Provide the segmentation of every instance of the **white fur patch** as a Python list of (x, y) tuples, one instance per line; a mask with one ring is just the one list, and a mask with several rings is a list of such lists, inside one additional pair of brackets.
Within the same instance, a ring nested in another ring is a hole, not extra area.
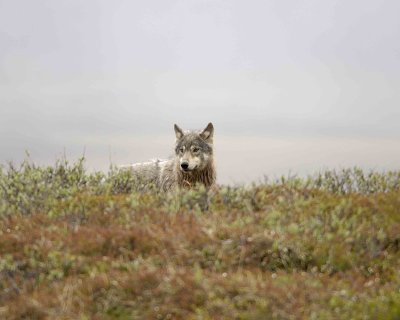
[(160, 159), (154, 158), (156, 159), (151, 159), (150, 161), (138, 163), (135, 163), (127, 165), (122, 165), (118, 167), (122, 168), (129, 168), (141, 166), (154, 165), (158, 165), (163, 166), (169, 161), (164, 159)]

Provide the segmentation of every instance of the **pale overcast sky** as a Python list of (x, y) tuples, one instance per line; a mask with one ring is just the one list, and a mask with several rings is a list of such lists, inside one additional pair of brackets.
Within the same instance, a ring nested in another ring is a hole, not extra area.
[(73, 159), (80, 155), (85, 147), (89, 168), (106, 169), (111, 159), (115, 164), (142, 161), (149, 157), (165, 157), (172, 153), (174, 122), (185, 128), (201, 128), (212, 120), (216, 129), (217, 164), (222, 182), (249, 181), (275, 174), (314, 172), (322, 168), (357, 165), (368, 168), (397, 169), (400, 158), (400, 0), (331, 1), (309, 0), (299, 1), (179, 0), (114, 1), (88, 0), (0, 0), (0, 162), (22, 160), (27, 149), (38, 163), (51, 163), (64, 152)]

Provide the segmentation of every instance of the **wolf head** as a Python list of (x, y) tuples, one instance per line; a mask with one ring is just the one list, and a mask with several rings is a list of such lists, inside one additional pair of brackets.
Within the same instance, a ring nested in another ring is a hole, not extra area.
[(179, 161), (179, 168), (182, 172), (189, 173), (203, 170), (212, 163), (213, 149), (213, 136), (214, 128), (211, 122), (202, 132), (184, 132), (180, 127), (175, 124), (174, 126), (176, 138), (176, 143), (175, 152), (176, 156)]

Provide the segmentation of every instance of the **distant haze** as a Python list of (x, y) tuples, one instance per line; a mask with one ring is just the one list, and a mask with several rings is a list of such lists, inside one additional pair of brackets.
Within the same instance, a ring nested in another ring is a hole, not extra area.
[(400, 2), (395, 0), (320, 1), (316, 0), (295, 1), (183, 0), (179, 1), (79, 0), (0, 0), (0, 162), (21, 161), (28, 149), (33, 160), (41, 164), (50, 164), (65, 153), (72, 160), (85, 153), (89, 169), (107, 169), (110, 163), (123, 164), (172, 155), (174, 141), (173, 124), (177, 123), (184, 129), (205, 127), (210, 120), (214, 123), (217, 164), (220, 182), (225, 183), (253, 181), (268, 176), (292, 173), (311, 173), (322, 169), (357, 165), (362, 167), (382, 170), (399, 169), (400, 157)]

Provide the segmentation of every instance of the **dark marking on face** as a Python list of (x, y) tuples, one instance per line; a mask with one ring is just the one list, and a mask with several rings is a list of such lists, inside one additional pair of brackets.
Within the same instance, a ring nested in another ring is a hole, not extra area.
[(176, 145), (175, 152), (178, 156), (182, 147), (185, 151), (190, 150), (194, 147), (199, 149), (198, 153), (205, 153), (211, 155), (212, 153), (212, 147), (207, 143), (197, 134), (185, 134), (181, 139), (177, 141)]

